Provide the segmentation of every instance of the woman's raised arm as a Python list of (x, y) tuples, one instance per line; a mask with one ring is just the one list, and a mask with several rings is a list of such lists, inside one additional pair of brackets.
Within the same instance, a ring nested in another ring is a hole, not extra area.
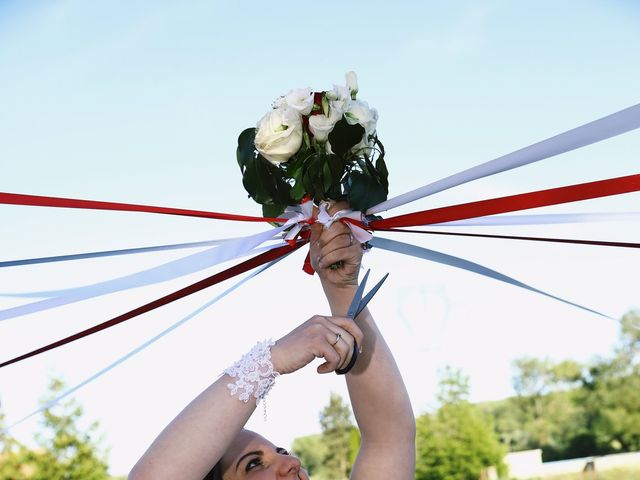
[[(363, 339), (362, 333), (352, 320), (345, 318), (314, 316), (278, 341), (269, 350), (266, 344), (260, 343), (252, 350), (252, 354), (243, 357), (245, 367), (259, 366), (264, 384), (254, 383), (251, 376), (236, 375), (240, 370), (247, 371), (252, 369), (242, 369), (240, 362), (206, 389), (187, 406), (160, 434), (134, 467), (129, 476), (130, 480), (163, 479), (202, 480), (220, 459), (238, 435), (256, 407), (255, 394), (267, 391), (274, 377), (273, 371), (283, 374), (292, 373), (319, 357), (325, 360), (318, 368), (318, 373), (329, 373), (346, 365), (350, 358), (351, 346), (345, 342), (335, 342), (338, 332), (343, 337), (352, 336), (360, 343)], [(239, 400), (239, 394), (248, 392), (241, 380), (249, 380), (255, 389), (246, 401)], [(240, 385), (239, 391), (232, 396), (228, 384)], [(261, 363), (255, 359), (265, 359), (270, 360), (273, 372), (267, 362)], [(245, 362), (254, 362), (251, 366)]]
[[(362, 350), (352, 371), (346, 374), (346, 381), (355, 417), (361, 433), (361, 447), (352, 472), (352, 480), (373, 480), (380, 479), (409, 480), (414, 478), (415, 462), (415, 420), (406, 388), (392, 354), (369, 312), (366, 308), (355, 320), (365, 336)], [(313, 225), (311, 241), (311, 256), (312, 264), (319, 275), (333, 315), (345, 315), (355, 292), (362, 253), (361, 245), (356, 242), (347, 226), (336, 222), (328, 230), (319, 225)]]

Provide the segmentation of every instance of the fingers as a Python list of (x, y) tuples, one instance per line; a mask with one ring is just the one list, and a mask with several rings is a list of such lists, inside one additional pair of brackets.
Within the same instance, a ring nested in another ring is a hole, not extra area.
[(332, 224), (331, 227), (327, 228), (321, 224), (317, 223), (311, 226), (311, 236), (310, 240), (313, 246), (315, 246), (321, 249), (331, 242), (337, 237), (351, 232), (350, 228), (344, 223), (337, 221)]
[(316, 241), (311, 243), (311, 249), (312, 261), (317, 268), (324, 269), (329, 267), (340, 261), (347, 259), (358, 259), (362, 256), (361, 246), (355, 238), (349, 228), (343, 225), (344, 230), (339, 232), (331, 230), (326, 234), (321, 235)]
[(364, 341), (364, 335), (362, 331), (355, 322), (351, 318), (345, 317), (323, 317), (329, 322), (342, 329), (346, 331), (356, 340), (358, 344), (362, 345)]
[(363, 334), (359, 327), (351, 319), (342, 317), (315, 317), (315, 323), (323, 326), (326, 330), (324, 337), (325, 342), (321, 342), (319, 356), (325, 357), (325, 363), (321, 364), (317, 369), (318, 373), (328, 373), (345, 367), (351, 359), (353, 352), (354, 340), (361, 344), (364, 338)]
[(341, 235), (340, 241), (336, 241), (331, 246), (331, 250), (326, 246), (317, 258), (318, 267), (322, 269), (330, 267), (338, 262), (353, 259), (353, 262), (358, 262), (361, 255), (361, 246), (351, 237), (347, 235)]

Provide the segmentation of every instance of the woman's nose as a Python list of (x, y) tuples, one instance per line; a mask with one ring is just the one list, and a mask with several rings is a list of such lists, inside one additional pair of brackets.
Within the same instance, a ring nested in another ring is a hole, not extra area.
[(280, 454), (279, 474), (284, 476), (293, 474), (297, 475), (299, 473), (301, 466), (301, 462), (297, 457), (290, 455)]

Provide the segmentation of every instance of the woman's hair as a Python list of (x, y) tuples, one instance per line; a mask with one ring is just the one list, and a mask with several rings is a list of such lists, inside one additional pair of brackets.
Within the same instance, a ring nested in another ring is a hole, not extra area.
[(220, 460), (206, 476), (205, 476), (203, 480), (222, 480), (222, 469), (221, 462)]

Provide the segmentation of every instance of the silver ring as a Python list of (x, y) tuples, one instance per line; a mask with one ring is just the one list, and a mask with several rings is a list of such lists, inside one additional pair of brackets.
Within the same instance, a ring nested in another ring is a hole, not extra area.
[(341, 338), (341, 333), (337, 333), (336, 335), (336, 339), (334, 343), (333, 342), (332, 347), (336, 345), (339, 341)]

